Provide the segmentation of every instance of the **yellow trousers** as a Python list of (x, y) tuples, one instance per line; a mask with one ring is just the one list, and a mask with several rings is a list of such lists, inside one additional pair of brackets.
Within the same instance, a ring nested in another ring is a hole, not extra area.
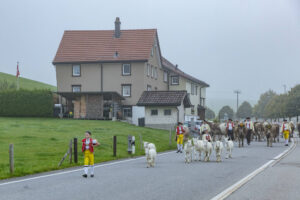
[(86, 166), (90, 165), (94, 165), (94, 155), (91, 151), (90, 153), (90, 150), (85, 150), (84, 153), (84, 165)]
[(177, 144), (183, 144), (183, 141), (184, 135), (182, 134), (178, 135), (177, 136)]
[(287, 130), (283, 132), (283, 135), (285, 140), (289, 139), (289, 130)]

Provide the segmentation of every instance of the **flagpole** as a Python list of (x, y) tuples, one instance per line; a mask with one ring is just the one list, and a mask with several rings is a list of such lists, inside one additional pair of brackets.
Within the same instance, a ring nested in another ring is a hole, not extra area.
[(19, 62), (17, 62), (17, 90), (19, 90)]

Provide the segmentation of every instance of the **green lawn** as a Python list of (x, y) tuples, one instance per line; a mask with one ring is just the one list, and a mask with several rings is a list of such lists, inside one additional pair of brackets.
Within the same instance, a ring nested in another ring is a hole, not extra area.
[[(101, 145), (95, 149), (95, 163), (122, 158), (130, 157), (127, 152), (127, 136), (130, 134), (136, 136), (136, 155), (141, 155), (145, 154), (140, 149), (139, 134), (141, 134), (144, 141), (152, 142), (156, 144), (158, 152), (173, 149), (177, 146), (172, 138), (172, 146), (169, 146), (169, 132), (167, 131), (133, 126), (129, 124), (120, 122), (89, 120), (58, 119), (46, 118), (6, 118), (0, 117), (0, 179), (12, 177), (9, 172), (9, 156), (8, 151), (10, 142), (14, 144), (15, 166), (15, 172), (13, 176), (21, 176), (46, 171), (75, 166), (75, 164), (69, 164), (67, 159), (60, 168), (57, 167), (60, 160), (66, 152), (71, 138), (78, 137), (79, 163), (76, 165), (83, 165), (83, 157), (81, 151), (81, 141), (84, 137), (84, 132), (89, 129), (92, 133), (92, 137), (99, 141)], [(117, 158), (113, 157), (112, 142), (113, 135), (117, 135)]]
[[(57, 90), (56, 87), (51, 85), (40, 82), (25, 78), (20, 77), (19, 82), (20, 88), (32, 90), (33, 89), (50, 89), (51, 91), (55, 91)], [(9, 84), (14, 83), (16, 84), (16, 76), (0, 72), (0, 80), (6, 80)]]

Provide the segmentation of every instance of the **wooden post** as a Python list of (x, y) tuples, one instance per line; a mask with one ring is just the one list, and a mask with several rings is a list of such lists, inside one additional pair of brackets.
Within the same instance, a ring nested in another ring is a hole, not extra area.
[(172, 144), (172, 128), (170, 128), (169, 139), (169, 146), (173, 145)]
[(77, 142), (77, 138), (74, 138), (74, 162), (77, 163), (78, 163), (78, 155)]
[(141, 133), (139, 133), (140, 139), (140, 148), (142, 152), (143, 149), (143, 142)]
[(13, 144), (10, 144), (9, 147), (9, 154), (10, 168), (10, 173), (13, 174), (14, 172), (14, 149)]
[(116, 157), (117, 149), (117, 136), (113, 136), (113, 156)]
[(72, 163), (72, 140), (70, 140), (69, 147), (69, 161), (71, 165)]

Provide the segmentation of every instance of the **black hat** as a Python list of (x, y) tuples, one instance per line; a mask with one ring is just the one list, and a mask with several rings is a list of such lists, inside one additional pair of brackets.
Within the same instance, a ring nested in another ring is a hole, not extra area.
[(90, 131), (86, 131), (86, 134), (87, 132), (90, 136), (91, 134), (91, 132)]
[(250, 117), (245, 118), (248, 119), (250, 119)]
[(229, 117), (229, 121), (232, 121), (231, 117), (230, 119)]
[(282, 120), (285, 122), (287, 122), (287, 119)]

